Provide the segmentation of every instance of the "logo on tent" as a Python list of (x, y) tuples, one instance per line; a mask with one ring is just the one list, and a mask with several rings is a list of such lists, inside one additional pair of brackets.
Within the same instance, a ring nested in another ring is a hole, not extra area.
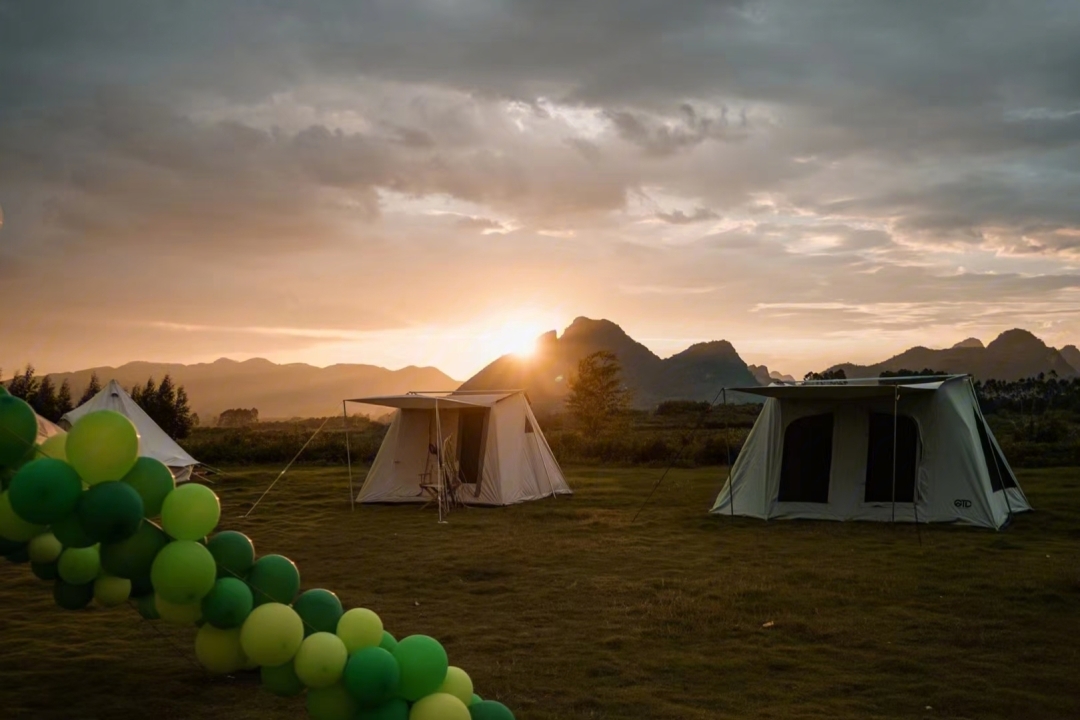
[(953, 501), (956, 508), (970, 508), (972, 505), (972, 501), (965, 499), (957, 499)]

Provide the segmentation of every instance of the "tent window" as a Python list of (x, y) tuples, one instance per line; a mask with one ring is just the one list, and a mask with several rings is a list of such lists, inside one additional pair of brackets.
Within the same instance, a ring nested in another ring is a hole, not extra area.
[(459, 415), (459, 464), (462, 483), (476, 484), (480, 475), (484, 435), (488, 412), (486, 409), (462, 409)]
[(990, 439), (989, 434), (982, 417), (975, 409), (975, 421), (979, 436), (984, 458), (991, 483), (992, 489), (995, 493), (1005, 488), (1017, 487), (1008, 469), (1004, 459)]
[(829, 413), (800, 418), (789, 424), (785, 432), (778, 501), (783, 502), (804, 502), (827, 503), (831, 470), (833, 426), (833, 413)]
[[(870, 417), (864, 500), (868, 502), (891, 502), (893, 498), (893, 472), (894, 416), (890, 413), (871, 413)], [(919, 441), (917, 423), (909, 416), (896, 416), (895, 439), (897, 454), (895, 467), (896, 473), (895, 501), (909, 503), (913, 502), (918, 459)]]

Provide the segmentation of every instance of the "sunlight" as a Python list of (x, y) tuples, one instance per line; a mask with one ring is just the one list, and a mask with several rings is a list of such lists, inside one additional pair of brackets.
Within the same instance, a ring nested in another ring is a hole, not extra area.
[(537, 338), (550, 328), (545, 327), (536, 321), (522, 320), (513, 320), (485, 327), (480, 331), (477, 338), (478, 342), (477, 354), (493, 359), (503, 355), (510, 354), (525, 358), (529, 357), (535, 352)]

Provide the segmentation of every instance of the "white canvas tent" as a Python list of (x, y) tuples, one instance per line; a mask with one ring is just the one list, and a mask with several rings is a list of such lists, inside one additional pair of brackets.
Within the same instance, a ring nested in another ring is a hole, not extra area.
[(35, 413), (37, 421), (38, 429), (36, 440), (36, 444), (41, 444), (51, 437), (65, 432), (62, 428), (43, 417)]
[(178, 483), (189, 481), (193, 468), (199, 463), (160, 428), (114, 379), (96, 395), (75, 409), (65, 414), (61, 419), (61, 424), (69, 428), (79, 419), (89, 413), (102, 410), (111, 410), (121, 413), (130, 419), (135, 426), (140, 436), (140, 455), (157, 459), (169, 467)]
[(522, 391), (462, 392), (445, 393), (409, 393), (404, 395), (360, 398), (346, 401), (396, 409), (389, 428), (356, 501), (363, 503), (427, 503), (433, 498), (427, 489), (452, 486), (456, 500), (465, 505), (504, 506), (550, 496), (572, 493)]
[(710, 512), (761, 518), (796, 518), (914, 522), (951, 522), (1000, 529), (1014, 514), (1032, 509), (978, 406), (970, 376), (960, 375), (937, 378), (895, 378), (840, 381), (815, 381), (739, 389), (768, 398)]

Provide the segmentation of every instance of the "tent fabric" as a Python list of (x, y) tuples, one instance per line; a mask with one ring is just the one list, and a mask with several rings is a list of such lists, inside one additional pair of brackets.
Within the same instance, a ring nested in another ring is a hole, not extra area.
[[(573, 494), (522, 391), (479, 395), (459, 394), (438, 395), (425, 394), (359, 399), (352, 402), (385, 405), (397, 408), (379, 451), (356, 498), (360, 503), (426, 503), (431, 499), (420, 485), (438, 483), (438, 457), (430, 450), (440, 446), (440, 437), (462, 469), (462, 481), (456, 492), (457, 499), (467, 505), (505, 506), (552, 496)], [(475, 476), (466, 477), (465, 466), (474, 467)], [(471, 444), (474, 451), (471, 455), (465, 447)]]
[[(784, 394), (768, 398), (710, 512), (761, 518), (794, 518), (915, 522), (948, 522), (1000, 529), (1016, 513), (1032, 510), (979, 408), (969, 377), (962, 376), (935, 383), (936, 387), (904, 393), (901, 386), (889, 386), (889, 397), (866, 396), (864, 386), (832, 385), (828, 394), (817, 393), (820, 386), (786, 386)], [(909, 433), (913, 422), (915, 437), (898, 444), (896, 497), (903, 497), (902, 474), (914, 468), (913, 502), (892, 501), (892, 441), (881, 442), (880, 415), (888, 415), (888, 427), (891, 432), (894, 409), (898, 417), (897, 430)], [(824, 489), (792, 493), (793, 483), (821, 481), (820, 471), (826, 473)], [(890, 477), (882, 480), (882, 452)], [(883, 482), (888, 484), (889, 498), (881, 501)], [(992, 450), (988, 455), (979, 436), (984, 435)]]
[(177, 482), (183, 482), (190, 479), (191, 471), (199, 462), (183, 449), (159, 427), (116, 381), (112, 380), (100, 392), (77, 408), (67, 413), (61, 418), (61, 422), (69, 427), (89, 413), (104, 410), (111, 410), (121, 413), (130, 419), (135, 426), (140, 436), (140, 455), (155, 458), (170, 468)]
[(38, 429), (36, 443), (40, 444), (54, 436), (65, 432), (61, 427), (53, 423), (47, 419), (35, 413), (37, 421)]

